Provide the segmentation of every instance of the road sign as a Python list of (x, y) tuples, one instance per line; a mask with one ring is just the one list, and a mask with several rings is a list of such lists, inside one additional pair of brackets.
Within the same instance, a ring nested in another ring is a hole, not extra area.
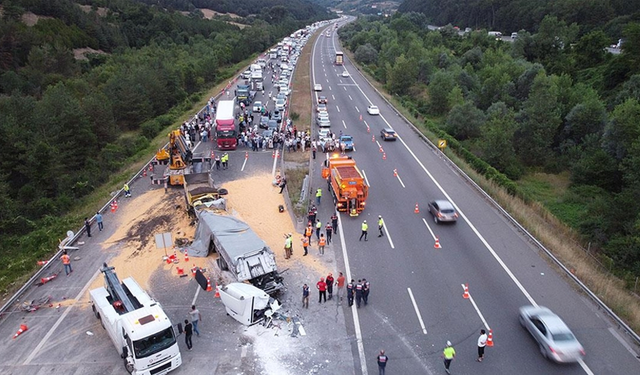
[(438, 142), (438, 147), (442, 152), (447, 146), (447, 141), (444, 139), (440, 139)]

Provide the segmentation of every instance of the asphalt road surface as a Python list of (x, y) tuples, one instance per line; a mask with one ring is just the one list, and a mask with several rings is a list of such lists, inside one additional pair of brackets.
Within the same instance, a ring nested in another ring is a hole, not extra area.
[[(323, 92), (314, 94), (328, 96), (328, 109), (333, 132), (352, 135), (355, 139), (355, 151), (351, 153), (370, 186), (366, 209), (358, 218), (340, 215), (344, 260), (348, 262), (348, 276), (355, 279), (367, 278), (372, 284), (369, 305), (351, 309), (350, 328), (361, 341), (352, 345), (357, 367), (363, 373), (377, 373), (375, 357), (380, 349), (386, 349), (389, 358), (388, 372), (410, 374), (435, 374), (443, 372), (441, 353), (448, 339), (458, 352), (451, 368), (454, 374), (624, 374), (640, 373), (637, 351), (621, 339), (622, 333), (588, 300), (547, 263), (546, 259), (435, 151), (421, 140), (373, 90), (346, 57), (344, 66), (334, 66), (335, 51), (340, 49), (335, 31), (329, 37), (323, 35), (316, 43), (312, 59), (312, 80), (323, 85)], [(536, 343), (518, 323), (518, 307), (529, 304), (545, 305), (564, 318), (586, 350), (584, 362), (570, 365), (557, 365), (542, 358)], [(448, 199), (455, 204), (461, 216), (454, 225), (436, 225), (427, 210), (427, 203), (433, 199)], [(493, 329), (495, 346), (486, 350), (485, 361), (476, 363), (479, 330), (486, 327)], [(311, 192), (327, 186), (320, 176), (323, 154), (315, 161)], [(383, 127), (393, 127), (400, 136), (396, 142), (383, 142), (378, 134)], [(324, 197), (319, 212), (320, 220), (327, 221), (333, 205)], [(369, 224), (369, 241), (359, 241), (361, 222), (366, 219)], [(384, 238), (377, 238), (377, 215), (383, 215), (386, 226)], [(365, 110), (369, 104), (376, 104), (381, 109), (381, 116), (369, 116)], [(463, 285), (468, 283), (471, 299), (463, 299)], [(433, 248), (436, 236), (443, 248)], [(414, 212), (417, 203), (420, 213)], [(341, 76), (347, 70), (349, 77)]]

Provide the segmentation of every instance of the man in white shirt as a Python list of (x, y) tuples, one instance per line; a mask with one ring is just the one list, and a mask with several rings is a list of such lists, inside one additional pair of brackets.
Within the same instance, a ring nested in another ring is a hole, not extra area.
[(477, 344), (478, 346), (478, 357), (477, 361), (480, 362), (483, 360), (485, 347), (487, 343), (487, 335), (485, 330), (481, 329)]

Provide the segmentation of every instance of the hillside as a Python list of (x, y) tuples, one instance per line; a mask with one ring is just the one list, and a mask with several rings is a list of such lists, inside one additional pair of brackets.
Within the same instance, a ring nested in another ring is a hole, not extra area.
[(229, 15), (207, 19), (194, 8), (188, 11), (151, 6), (132, 0), (3, 0), (1, 8), (0, 29), (0, 133), (3, 143), (0, 154), (0, 260), (5, 266), (0, 269), (0, 292), (5, 291), (10, 284), (35, 268), (37, 259), (44, 257), (56, 248), (60, 234), (80, 225), (83, 217), (67, 217), (69, 212), (87, 207), (86, 197), (119, 174), (136, 154), (145, 150), (153, 139), (203, 96), (203, 92), (217, 83), (227, 80), (238, 68), (233, 66), (270, 47), (283, 37), (319, 18), (328, 18), (328, 13), (316, 6), (301, 2), (262, 1), (259, 8), (252, 8), (257, 3), (242, 0), (234, 1), (236, 8), (259, 9), (259, 14), (233, 18)]
[(405, 0), (399, 7), (399, 12), (417, 12), (424, 13), (432, 24), (439, 25), (453, 24), (462, 28), (469, 27), (474, 29), (485, 28), (509, 32), (521, 30), (535, 31), (545, 16), (555, 16), (568, 23), (578, 23), (583, 31), (589, 31), (598, 28), (606, 28), (610, 35), (621, 35), (621, 26), (632, 20), (640, 20), (640, 0), (633, 0), (625, 1), (619, 0), (591, 1), (565, 0), (554, 1), (540, 0), (502, 0), (494, 1), (472, 0), (460, 0), (455, 2), (444, 0)]

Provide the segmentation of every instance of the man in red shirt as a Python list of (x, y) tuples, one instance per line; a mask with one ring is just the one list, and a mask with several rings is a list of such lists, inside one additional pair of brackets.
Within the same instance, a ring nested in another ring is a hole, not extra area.
[(320, 302), (321, 304), (324, 297), (324, 302), (326, 302), (326, 291), (327, 285), (324, 279), (325, 278), (321, 278), (319, 282), (318, 282), (316, 286), (319, 291), (319, 304)]

